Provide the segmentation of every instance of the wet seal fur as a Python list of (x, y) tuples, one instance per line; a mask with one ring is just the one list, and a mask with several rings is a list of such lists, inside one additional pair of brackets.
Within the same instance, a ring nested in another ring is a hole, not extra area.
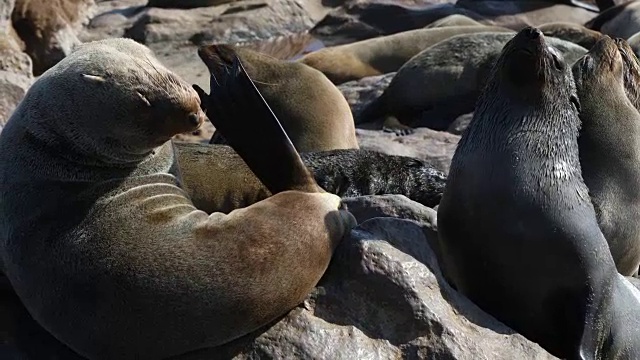
[[(419, 53), (401, 67), (381, 96), (369, 103), (356, 117), (356, 124), (371, 122), (380, 118), (384, 118), (384, 128), (399, 135), (404, 135), (412, 132), (411, 128), (424, 126), (437, 130), (446, 130), (454, 120), (461, 115), (473, 112), (476, 102), (494, 63), (498, 57), (503, 46), (512, 38), (514, 33), (485, 33), (459, 35), (441, 42)], [(570, 63), (582, 56), (587, 50), (571, 42), (550, 38), (549, 43), (561, 51)]]
[(443, 271), (449, 282), (484, 310), (532, 341), (536, 342), (557, 357), (571, 359), (635, 359), (640, 357), (640, 294), (616, 269), (605, 239), (598, 226), (595, 213), (581, 174), (577, 139), (580, 123), (578, 115), (579, 104), (570, 68), (538, 29), (527, 27), (505, 45), (480, 98), (470, 126), (462, 136), (453, 158), (445, 192), (438, 209), (438, 229)]
[[(352, 112), (342, 93), (319, 71), (301, 63), (278, 60), (251, 50), (227, 45), (211, 45), (201, 47), (197, 52), (214, 77), (218, 77), (232, 62), (233, 56), (238, 55), (247, 71), (256, 84), (258, 89), (275, 114), (298, 151), (303, 152), (358, 148)], [(228, 144), (218, 131), (211, 140), (215, 144)]]
[(401, 67), (410, 59), (423, 50), (439, 42), (457, 35), (484, 32), (512, 32), (512, 30), (495, 26), (488, 26), (480, 24), (473, 26), (453, 26), (438, 28), (426, 28), (407, 31), (395, 34), (322, 49), (303, 56), (299, 61), (322, 72), (336, 85), (366, 77), (380, 75), (397, 71)]
[(580, 115), (582, 126), (578, 140), (582, 172), (584, 181), (588, 188), (600, 228), (609, 245), (619, 273), (629, 276), (636, 274), (640, 265), (640, 174), (640, 114), (627, 96), (625, 88), (625, 66), (616, 42), (606, 35), (581, 59), (574, 64), (573, 73), (579, 98), (582, 104)]
[[(313, 175), (318, 185), (326, 191), (342, 197), (353, 197), (365, 195), (400, 194), (429, 207), (435, 207), (440, 201), (447, 177), (441, 172), (421, 161), (410, 157), (389, 155), (373, 151), (354, 149), (342, 149), (323, 152), (301, 153), (301, 159)], [(174, 144), (181, 171), (183, 186), (196, 207), (207, 212), (217, 211), (226, 213), (237, 208), (246, 207), (271, 195), (267, 188), (255, 177), (249, 168), (230, 147), (223, 145), (197, 144)]]
[[(164, 358), (225, 343), (265, 325), (301, 302), (324, 273), (336, 245), (353, 224), (353, 216), (339, 209), (340, 198), (331, 194), (284, 191), (253, 205), (227, 214), (208, 214), (195, 208), (182, 189), (171, 140), (176, 133), (196, 129), (204, 120), (196, 92), (158, 62), (144, 46), (127, 39), (110, 39), (81, 45), (34, 83), (0, 135), (0, 245), (3, 271), (31, 315), (45, 329), (82, 356), (93, 358), (143, 359)], [(243, 119), (257, 124), (261, 119)]]

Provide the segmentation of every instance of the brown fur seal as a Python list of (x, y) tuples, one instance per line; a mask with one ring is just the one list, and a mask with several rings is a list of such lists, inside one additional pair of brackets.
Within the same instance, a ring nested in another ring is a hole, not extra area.
[(586, 49), (589, 49), (594, 46), (597, 41), (603, 36), (600, 32), (589, 29), (579, 24), (564, 22), (555, 22), (539, 25), (538, 29), (542, 31), (545, 36), (549, 37), (553, 37), (567, 41), (569, 41), (579, 45)]
[[(181, 187), (171, 139), (176, 133), (196, 129), (204, 120), (196, 92), (152, 57), (144, 46), (127, 39), (111, 39), (82, 45), (36, 81), (0, 135), (0, 246), (3, 271), (33, 318), (58, 339), (82, 355), (90, 358), (145, 359), (170, 357), (193, 350), (219, 345), (255, 330), (282, 315), (305, 298), (325, 271), (335, 246), (354, 222), (351, 214), (339, 210), (340, 198), (331, 194), (284, 191), (251, 206), (227, 214), (208, 214), (195, 208)], [(261, 119), (246, 118), (247, 125), (259, 132)]]
[(423, 29), (412, 30), (392, 35), (370, 39), (348, 44), (325, 48), (304, 56), (299, 61), (323, 72), (334, 84), (338, 84), (371, 76), (384, 74), (396, 71), (415, 55), (427, 48), (442, 41), (457, 35), (484, 32), (513, 32), (511, 30), (494, 26), (479, 25), (481, 26), (463, 26)]
[(616, 39), (615, 41), (623, 63), (624, 90), (628, 98), (636, 109), (640, 112), (640, 63), (634, 51), (628, 42), (622, 39)]
[[(365, 195), (400, 194), (429, 207), (434, 207), (439, 203), (446, 179), (444, 174), (419, 160), (409, 157), (389, 155), (377, 152), (357, 149), (344, 149), (322, 152), (302, 153), (301, 158), (314, 177), (317, 183), (326, 191), (342, 197), (352, 197)], [(196, 144), (174, 144), (185, 190), (197, 208), (207, 212), (217, 211), (226, 213), (237, 208), (245, 207), (272, 195), (267, 189), (253, 174), (249, 168), (230, 147), (222, 145)]]
[(481, 26), (486, 25), (467, 16), (460, 14), (453, 14), (437, 20), (426, 26), (423, 28), (436, 28), (456, 26)]
[(529, 339), (536, 342), (557, 357), (569, 359), (640, 359), (640, 293), (616, 269), (605, 239), (600, 230), (581, 173), (577, 140), (580, 123), (578, 115), (579, 107), (570, 67), (537, 29), (525, 28), (506, 44), (479, 100), (472, 122), (458, 144), (437, 218), (443, 269), (449, 281), (477, 305)]
[(619, 273), (629, 276), (634, 275), (640, 265), (640, 190), (638, 186), (640, 182), (640, 114), (626, 95), (624, 81), (624, 63), (614, 40), (605, 35), (589, 52), (584, 58), (573, 66), (573, 72), (579, 97), (582, 104), (580, 115), (582, 126), (578, 140), (583, 178), (588, 188), (600, 228), (608, 242)]
[[(238, 54), (251, 78), (255, 81), (260, 92), (282, 124), (286, 132), (298, 151), (303, 152), (358, 148), (353, 118), (350, 107), (341, 92), (321, 72), (304, 64), (277, 60), (270, 57), (250, 50), (229, 45), (212, 45), (199, 48), (198, 53), (212, 75), (218, 77), (231, 62), (233, 54)], [(218, 131), (214, 136), (213, 143), (225, 144)]]
[(589, 29), (595, 30), (615, 38), (619, 37), (627, 39), (636, 33), (640, 31), (640, 1), (633, 0), (617, 5), (608, 9), (584, 24)]
[[(402, 135), (410, 132), (411, 127), (425, 126), (437, 130), (445, 130), (460, 115), (472, 112), (487, 77), (504, 44), (513, 37), (513, 33), (479, 33), (459, 35), (441, 42), (419, 53), (402, 66), (381, 96), (366, 106), (362, 112), (356, 116), (356, 124), (373, 121), (379, 118), (385, 118), (385, 129)], [(570, 63), (586, 53), (585, 49), (573, 43), (549, 37), (548, 42), (561, 51)]]

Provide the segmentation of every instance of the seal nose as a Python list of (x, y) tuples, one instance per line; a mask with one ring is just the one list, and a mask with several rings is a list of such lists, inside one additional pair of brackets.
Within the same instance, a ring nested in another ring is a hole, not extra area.
[(188, 120), (191, 125), (196, 126), (200, 125), (200, 117), (198, 113), (190, 113), (192, 114), (188, 115)]
[(532, 39), (536, 39), (542, 36), (542, 32), (539, 29), (531, 27), (527, 27), (524, 31), (527, 38)]

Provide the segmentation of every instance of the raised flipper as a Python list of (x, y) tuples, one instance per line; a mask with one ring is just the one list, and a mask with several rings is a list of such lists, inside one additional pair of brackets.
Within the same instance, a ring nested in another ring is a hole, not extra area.
[(193, 86), (200, 96), (202, 107), (207, 113), (210, 120), (231, 146), (241, 157), (260, 181), (274, 194), (288, 190), (297, 190), (309, 192), (319, 192), (320, 188), (302, 161), (299, 154), (276, 117), (248, 75), (235, 51), (229, 47), (218, 47), (214, 46), (201, 47), (197, 53), (208, 67), (214, 64), (219, 65), (220, 54), (215, 52), (230, 52), (223, 55), (234, 59), (230, 66), (225, 66), (223, 71), (219, 72), (217, 77), (212, 74), (210, 81), (211, 94), (207, 95), (198, 85)]

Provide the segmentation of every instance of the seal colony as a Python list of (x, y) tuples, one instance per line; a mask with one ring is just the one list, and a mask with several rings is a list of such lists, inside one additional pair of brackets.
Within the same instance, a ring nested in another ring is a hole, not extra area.
[[(171, 138), (175, 133), (196, 130), (204, 120), (197, 92), (160, 64), (147, 48), (128, 39), (111, 39), (84, 44), (36, 80), (0, 135), (0, 229), (2, 270), (29, 312), (42, 327), (82, 356), (93, 358), (164, 358), (225, 343), (267, 324), (300, 303), (324, 273), (336, 245), (354, 223), (352, 215), (340, 209), (340, 198), (332, 194), (303, 191), (275, 191), (272, 197), (226, 215), (220, 213), (208, 214), (195, 208), (181, 188)], [(317, 187), (299, 179), (280, 179), (281, 185), (298, 182), (302, 188)], [(261, 116), (251, 120), (258, 130), (270, 117)]]
[[(617, 271), (606, 241), (600, 229), (581, 172), (578, 143), (580, 104), (571, 72), (559, 51), (549, 45), (540, 30), (526, 27), (505, 45), (480, 98), (470, 125), (458, 144), (443, 197), (438, 209), (438, 224), (443, 270), (449, 282), (479, 306), (529, 339), (538, 343), (556, 357), (572, 359), (599, 358), (640, 359), (640, 298), (637, 290)], [(580, 61), (590, 61), (591, 53)]]

